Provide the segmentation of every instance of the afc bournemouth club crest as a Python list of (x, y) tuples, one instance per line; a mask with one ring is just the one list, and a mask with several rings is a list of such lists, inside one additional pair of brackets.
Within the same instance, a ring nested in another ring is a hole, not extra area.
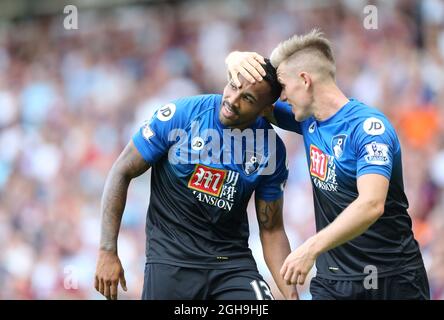
[(335, 158), (338, 159), (341, 157), (344, 151), (344, 147), (347, 136), (348, 135), (342, 134), (338, 135), (337, 135), (332, 138), (332, 143), (331, 147), (333, 151), (334, 155)]
[(258, 171), (259, 167), (262, 162), (263, 158), (263, 156), (257, 153), (249, 151), (245, 151), (244, 155), (243, 164), (244, 173), (248, 176)]

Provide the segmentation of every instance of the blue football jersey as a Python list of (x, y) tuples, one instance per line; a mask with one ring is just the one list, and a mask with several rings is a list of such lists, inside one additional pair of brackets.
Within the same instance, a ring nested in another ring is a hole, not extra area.
[(224, 126), (219, 119), (219, 113), (222, 101), (222, 95), (202, 95), (179, 99), (159, 108), (151, 119), (144, 124), (133, 137), (133, 141), (141, 156), (152, 166), (151, 195), (146, 224), (147, 242), (147, 261), (154, 263), (164, 263), (187, 267), (208, 268), (232, 268), (237, 267), (257, 269), (248, 245), (249, 229), (246, 209), (253, 192), (261, 199), (268, 201), (276, 200), (282, 197), (284, 184), (288, 175), (285, 146), (268, 123), (262, 117), (245, 130), (232, 130)]
[(422, 266), (422, 260), (418, 244), (413, 235), (411, 220), (407, 212), (408, 202), (404, 192), (400, 144), (394, 129), (386, 117), (378, 110), (370, 107), (355, 99), (351, 99), (336, 114), (323, 121), (317, 121), (313, 116), (299, 123), (295, 120), (290, 106), (286, 103), (279, 101), (275, 104), (274, 115), (279, 127), (302, 134), (313, 191), (316, 226), (318, 232), (328, 225), (352, 202), (358, 197), (357, 177), (367, 174), (379, 174), (389, 179), (389, 187), (384, 214), (362, 235), (319, 256), (316, 262), (318, 276), (330, 279), (361, 279), (368, 275), (365, 268), (371, 265), (377, 267), (378, 276), (386, 276)]

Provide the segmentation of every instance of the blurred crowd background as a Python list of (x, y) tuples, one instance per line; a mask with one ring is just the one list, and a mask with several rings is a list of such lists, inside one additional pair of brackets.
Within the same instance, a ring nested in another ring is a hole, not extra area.
[[(308, 1), (118, 1), (120, 5), (91, 0), (88, 7), (78, 6), (78, 30), (64, 30), (61, 2), (40, 11), (37, 2), (16, 1), (25, 4), (16, 16), (0, 16), (0, 299), (100, 299), (93, 286), (100, 231), (100, 199), (106, 176), (116, 158), (137, 128), (160, 106), (175, 98), (203, 93), (221, 93), (226, 81), (224, 58), (232, 50), (256, 51), (267, 57), (278, 42), (296, 33), (304, 33), (315, 27), (320, 27), (333, 42), (337, 64), (337, 80), (346, 93), (380, 109), (387, 114), (397, 129), (403, 148), (404, 180), (416, 237), (420, 244), (428, 273), (433, 299), (444, 299), (444, 0), (361, 1), (357, 0)], [(131, 184), (119, 240), (119, 254), (124, 266), (129, 292), (120, 294), (121, 299), (140, 299), (143, 281), (145, 239), (144, 228), (150, 185), (149, 174), (145, 174)], [(285, 222), (293, 249), (315, 232), (311, 187), (301, 138), (295, 134), (278, 130), (287, 147), (291, 172), (285, 193)], [(250, 203), (249, 212), (251, 227), (250, 243), (262, 275), (273, 284), (262, 256), (254, 208)], [(364, 6), (374, 4), (378, 10), (377, 29), (364, 29)], [(301, 299), (310, 299), (308, 285), (299, 288)], [(272, 285), (276, 298), (282, 297)], [(0, 1), (0, 9), (6, 6), (6, 1)]]

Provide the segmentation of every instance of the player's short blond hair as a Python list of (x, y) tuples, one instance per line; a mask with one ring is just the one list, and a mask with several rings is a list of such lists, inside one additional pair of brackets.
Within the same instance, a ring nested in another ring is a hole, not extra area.
[(335, 66), (335, 62), (330, 41), (324, 37), (323, 33), (317, 29), (313, 29), (312, 31), (304, 35), (295, 35), (288, 39), (282, 42), (272, 51), (270, 59), (273, 66), (276, 68), (282, 63), (288, 61), (297, 65), (301, 68), (305, 68), (305, 71), (318, 72), (324, 76), (329, 75), (334, 79), (336, 70)]

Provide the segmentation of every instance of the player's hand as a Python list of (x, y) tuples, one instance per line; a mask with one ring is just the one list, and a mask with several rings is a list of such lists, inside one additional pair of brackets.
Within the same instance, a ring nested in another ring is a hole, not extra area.
[(113, 252), (104, 250), (100, 250), (96, 269), (95, 280), (95, 289), (103, 295), (109, 300), (117, 300), (118, 285), (119, 281), (124, 291), (127, 291), (126, 282), (124, 275), (124, 270), (122, 266), (119, 258), (117, 254)]
[(317, 257), (310, 248), (311, 248), (310, 242), (308, 240), (291, 253), (287, 257), (280, 271), (281, 275), (287, 284), (297, 285), (295, 284), (304, 285), (307, 275), (313, 266), (315, 261)]
[(288, 293), (287, 293), (285, 298), (287, 299), (285, 300), (299, 300), (299, 296), (297, 291), (296, 286), (291, 286), (291, 288)]
[(238, 75), (239, 73), (249, 82), (253, 84), (257, 81), (262, 81), (263, 77), (267, 74), (261, 64), (265, 64), (265, 60), (262, 56), (255, 52), (244, 52), (234, 51), (229, 54), (225, 60), (226, 66), (227, 64), (228, 71), (236, 86), (240, 87), (241, 84)]

